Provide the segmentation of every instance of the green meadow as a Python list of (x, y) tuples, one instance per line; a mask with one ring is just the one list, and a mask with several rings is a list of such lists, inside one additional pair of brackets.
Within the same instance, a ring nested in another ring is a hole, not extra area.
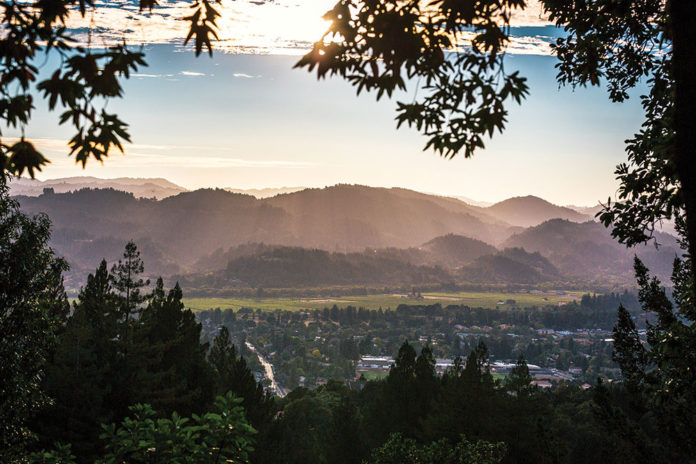
[[(390, 294), (381, 294), (362, 296), (350, 296), (318, 298), (285, 298), (279, 297), (257, 298), (244, 298), (238, 297), (184, 298), (185, 305), (195, 311), (199, 311), (217, 308), (238, 310), (243, 307), (268, 311), (279, 309), (295, 311), (321, 309), (335, 305), (342, 307), (348, 306), (363, 307), (369, 309), (394, 309), (401, 304), (420, 305), (426, 305), (438, 303), (443, 306), (452, 305), (466, 305), (472, 307), (494, 308), (499, 307), (522, 307), (556, 305), (561, 305), (575, 300), (579, 300), (583, 292), (573, 291), (574, 292), (537, 291), (528, 293), (478, 292), (434, 293), (423, 293), (421, 298), (412, 298), (406, 295)], [(514, 299), (514, 304), (506, 302)]]

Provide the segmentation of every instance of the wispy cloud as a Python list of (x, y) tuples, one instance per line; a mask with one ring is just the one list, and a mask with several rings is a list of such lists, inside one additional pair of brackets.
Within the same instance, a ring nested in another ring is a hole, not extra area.
[[(105, 165), (115, 164), (119, 167), (139, 168), (152, 167), (209, 168), (299, 168), (315, 166), (315, 163), (300, 161), (283, 160), (253, 159), (240, 158), (233, 155), (224, 156), (225, 147), (209, 146), (179, 146), (136, 144), (125, 145), (126, 155), (122, 156), (119, 151), (114, 151), (111, 156), (104, 160)], [(50, 157), (51, 164), (59, 167), (75, 165), (75, 158), (67, 156), (69, 150), (66, 140), (53, 138), (31, 138), (31, 142), (41, 151)], [(14, 143), (20, 139), (14, 137), (4, 137), (3, 142), (10, 144)], [(90, 159), (88, 165), (100, 164)], [(189, 154), (192, 149), (197, 153), (194, 157)], [(179, 153), (171, 153), (174, 149)]]
[[(276, 0), (272, 1), (246, 0), (225, 1), (222, 5), (222, 16), (218, 19), (220, 40), (214, 44), (218, 51), (239, 54), (272, 54), (299, 55), (305, 53), (326, 30), (329, 24), (320, 17), (333, 6), (336, 0)], [(71, 15), (68, 25), (79, 32), (78, 39), (85, 43), (88, 39), (87, 31), (92, 30), (91, 44), (98, 47), (120, 43), (124, 40), (134, 44), (182, 44), (187, 32), (188, 22), (180, 20), (190, 14), (190, 1), (162, 0), (152, 13), (140, 12), (136, 4), (126, 0), (114, 2), (98, 2), (99, 8), (82, 18), (77, 12)], [(513, 27), (546, 26), (550, 24), (538, 0), (531, 0), (524, 10), (515, 12), (510, 20)], [(533, 43), (538, 37), (516, 37), (507, 52), (517, 54), (549, 54), (543, 43)], [(144, 74), (138, 77), (156, 77)], [(183, 72), (186, 77), (194, 75)]]
[(553, 43), (555, 39), (545, 36), (524, 36), (520, 37), (512, 37), (506, 49), (506, 53), (521, 55), (551, 55), (551, 43)]
[(206, 74), (201, 72), (189, 71), (182, 71), (178, 74), (185, 76), (194, 77), (206, 76)]

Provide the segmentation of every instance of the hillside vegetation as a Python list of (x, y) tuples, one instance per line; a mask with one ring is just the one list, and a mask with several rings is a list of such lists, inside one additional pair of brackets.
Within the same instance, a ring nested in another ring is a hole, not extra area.
[(678, 248), (674, 237), (659, 233), (660, 249), (648, 244), (629, 251), (615, 241), (601, 224), (592, 221), (580, 222), (556, 218), (525, 229), (511, 223), (533, 222), (557, 213), (579, 219), (586, 216), (532, 197), (516, 198), (487, 208), (473, 207), (459, 200), (397, 188), (389, 189), (350, 185), (339, 185), (322, 189), (309, 189), (262, 199), (218, 189), (206, 189), (180, 193), (161, 200), (138, 198), (133, 194), (112, 189), (86, 189), (63, 193), (47, 192), (37, 196), (16, 196), (26, 213), (47, 213), (55, 225), (51, 244), (73, 267), (67, 278), (68, 285), (75, 290), (83, 283), (77, 278), (103, 258), (113, 262), (125, 242), (132, 239), (139, 244), (151, 275), (176, 276), (192, 288), (269, 287), (360, 285), (400, 285), (456, 282), (533, 284), (573, 279), (632, 283), (632, 258), (636, 253), (659, 275), (668, 275)]

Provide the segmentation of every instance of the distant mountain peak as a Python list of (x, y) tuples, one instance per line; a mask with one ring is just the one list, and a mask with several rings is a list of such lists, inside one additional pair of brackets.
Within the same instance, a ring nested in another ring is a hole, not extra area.
[(133, 178), (127, 177), (104, 179), (91, 176), (76, 176), (64, 178), (50, 179), (44, 181), (23, 178), (13, 179), (10, 183), (10, 194), (14, 196), (39, 196), (47, 189), (52, 189), (56, 193), (64, 193), (78, 191), (86, 188), (95, 189), (111, 189), (130, 193), (139, 198), (150, 198), (163, 199), (188, 190), (163, 178)]
[(593, 219), (591, 216), (579, 212), (573, 209), (553, 204), (539, 197), (531, 195), (514, 197), (505, 200), (483, 209), (489, 214), (513, 225), (524, 227), (529, 227), (538, 225), (548, 220), (557, 218), (569, 220), (575, 222), (585, 222)]

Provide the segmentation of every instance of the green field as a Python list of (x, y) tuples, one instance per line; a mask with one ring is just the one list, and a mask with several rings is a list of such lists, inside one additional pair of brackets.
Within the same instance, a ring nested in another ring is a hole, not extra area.
[(508, 304), (498, 305), (499, 301), (515, 300), (515, 306), (522, 307), (564, 304), (574, 300), (579, 300), (583, 292), (544, 292), (539, 291), (530, 293), (472, 292), (444, 293), (423, 293), (420, 299), (410, 298), (405, 295), (389, 294), (384, 294), (361, 296), (348, 296), (332, 298), (281, 298), (277, 297), (261, 298), (226, 298), (222, 297), (208, 298), (184, 298), (185, 305), (195, 311), (207, 310), (216, 308), (237, 310), (243, 307), (266, 310), (274, 310), (278, 309), (295, 311), (321, 309), (335, 305), (341, 307), (349, 306), (362, 307), (369, 309), (394, 309), (401, 304), (424, 305), (439, 303), (444, 306), (452, 304), (467, 305), (471, 307), (479, 307), (492, 308), (513, 306)]

